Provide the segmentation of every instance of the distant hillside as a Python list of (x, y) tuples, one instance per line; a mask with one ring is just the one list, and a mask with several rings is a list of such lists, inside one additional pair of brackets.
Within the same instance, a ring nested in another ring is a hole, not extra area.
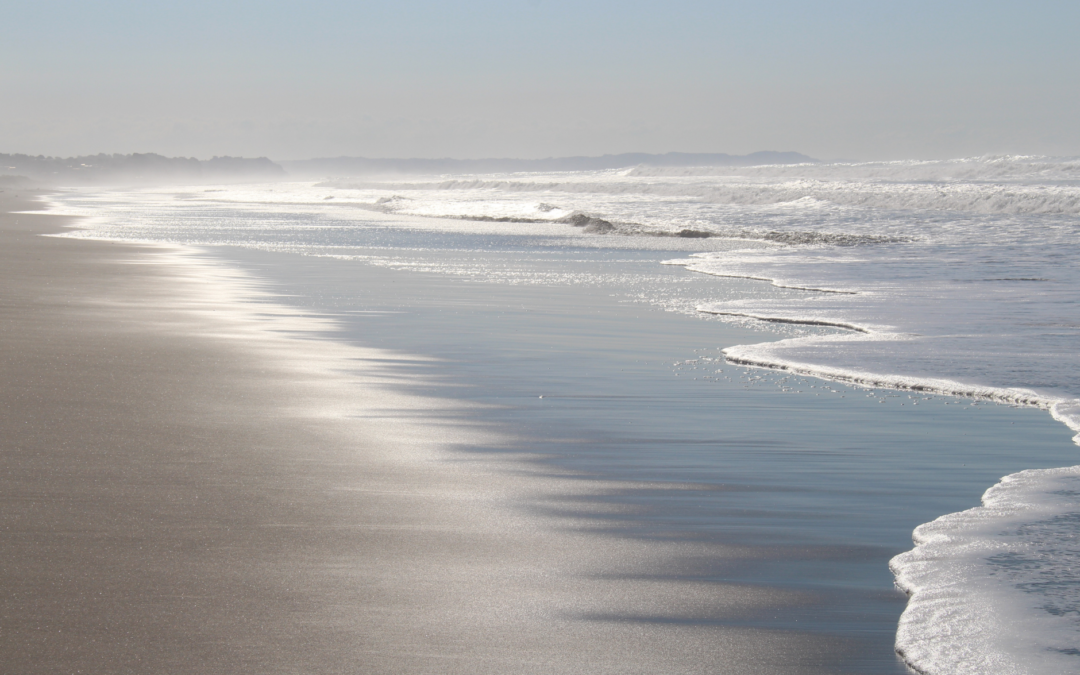
[(771, 164), (794, 164), (818, 161), (796, 152), (782, 152), (764, 151), (741, 156), (718, 153), (673, 153), (660, 154), (630, 153), (597, 157), (569, 157), (526, 160), (518, 159), (374, 159), (358, 157), (342, 157), (281, 162), (291, 175), (299, 178), (332, 176), (347, 176), (381, 174), (435, 174), (580, 171), (627, 168), (641, 165), (671, 167), (719, 166), (747, 166)]
[(193, 158), (171, 158), (150, 153), (125, 155), (115, 154), (65, 158), (38, 156), (0, 154), (0, 174), (16, 173), (46, 184), (79, 185), (118, 183), (194, 183), (274, 180), (286, 178), (284, 168), (264, 157), (254, 159), (230, 157), (215, 157), (209, 160), (200, 160)]

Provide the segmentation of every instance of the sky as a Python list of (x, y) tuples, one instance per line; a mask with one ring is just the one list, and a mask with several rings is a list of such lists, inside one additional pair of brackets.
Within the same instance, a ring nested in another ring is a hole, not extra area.
[(102, 153), (154, 152), (172, 156), (265, 156), (280, 160), (343, 156), (390, 157), (524, 158), (633, 152), (713, 152), (796, 151), (824, 159), (932, 159), (993, 154), (1080, 155), (1080, 1), (750, 0), (629, 0), (294, 1), (0, 0), (0, 152), (65, 156)]

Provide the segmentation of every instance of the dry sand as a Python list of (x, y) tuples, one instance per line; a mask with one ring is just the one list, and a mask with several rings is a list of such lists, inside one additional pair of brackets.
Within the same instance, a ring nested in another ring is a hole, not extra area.
[(541, 517), (526, 507), (608, 487), (540, 473), (534, 466), (464, 452), (471, 445), (513, 442), (472, 424), (464, 404), (401, 394), (394, 359), (411, 358), (312, 337), (334, 324), (273, 305), (249, 280), (178, 250), (38, 236), (62, 230), (64, 218), (9, 212), (34, 206), (8, 191), (0, 195), (0, 601), (0, 670), (6, 673), (759, 673), (832, 672), (828, 665), (846, 649), (809, 634), (765, 631), (740, 624), (740, 620), (804, 601), (796, 592), (679, 579), (701, 559), (747, 555), (733, 546), (625, 540), (590, 532), (588, 513)]

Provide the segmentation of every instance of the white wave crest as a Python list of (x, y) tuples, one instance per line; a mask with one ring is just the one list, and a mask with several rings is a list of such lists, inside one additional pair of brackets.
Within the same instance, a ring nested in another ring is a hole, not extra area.
[(575, 182), (537, 183), (518, 181), (450, 181), (434, 186), (416, 186), (420, 189), (465, 190), (497, 190), (509, 192), (552, 192), (619, 195), (629, 194), (668, 197), (688, 197), (715, 204), (758, 206), (786, 204), (803, 208), (818, 207), (825, 203), (841, 206), (896, 210), (951, 211), (994, 214), (1080, 214), (1080, 187), (1068, 185), (990, 185), (970, 183), (930, 184), (912, 184), (858, 183), (801, 179), (776, 184), (687, 182), (646, 183), (626, 182), (596, 184)]
[(485, 191), (489, 193), (528, 193), (545, 192), (692, 198), (706, 203), (752, 206), (782, 205), (805, 210), (834, 205), (875, 209), (949, 211), (994, 214), (1080, 214), (1080, 160), (1037, 157), (986, 157), (934, 162), (896, 162), (781, 165), (754, 167), (640, 168), (630, 171), (470, 177), (435, 181), (425, 180), (389, 183), (358, 183), (354, 181), (331, 181), (320, 185), (356, 189), (380, 188), (419, 191)]
[(1080, 158), (1058, 158), (1039, 156), (984, 156), (946, 160), (924, 161), (916, 160), (849, 163), (845, 162), (747, 167), (638, 167), (627, 172), (628, 176), (643, 177), (746, 176), (760, 179), (811, 178), (818, 180), (916, 182), (1055, 182), (1080, 180)]

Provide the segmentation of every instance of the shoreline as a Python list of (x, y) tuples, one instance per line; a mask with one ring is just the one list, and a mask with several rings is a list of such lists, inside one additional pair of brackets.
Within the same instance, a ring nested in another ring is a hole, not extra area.
[[(5, 361), (3, 402), (5, 547), (4, 666), (26, 673), (88, 668), (102, 672), (222, 672), (256, 665), (265, 672), (288, 671), (302, 663), (317, 669), (345, 667), (353, 638), (336, 625), (342, 618), (326, 610), (352, 595), (358, 605), (371, 604), (370, 590), (333, 580), (338, 559), (381, 535), (363, 533), (364, 512), (398, 511), (405, 523), (419, 518), (395, 493), (410, 493), (410, 500), (454, 500), (453, 479), (425, 483), (422, 463), (441, 442), (418, 425), (398, 422), (391, 440), (383, 423), (348, 419), (345, 406), (362, 407), (373, 419), (423, 414), (422, 402), (379, 391), (387, 376), (356, 362), (377, 360), (378, 354), (310, 340), (299, 358), (295, 339), (272, 332), (312, 330), (311, 318), (279, 315), (268, 319), (266, 306), (236, 307), (233, 280), (182, 264), (169, 249), (37, 236), (61, 230), (71, 220), (26, 213), (4, 216)], [(365, 382), (343, 398), (336, 369), (351, 362), (351, 376)], [(308, 640), (337, 647), (312, 654)], [(364, 453), (353, 453), (353, 436), (361, 435)], [(403, 461), (392, 456), (396, 449), (413, 456)]]
[[(574, 377), (592, 371), (602, 350), (661, 363), (677, 353), (671, 337), (690, 327), (667, 315), (643, 334), (636, 310), (603, 308), (612, 303), (589, 294), (461, 285), (421, 272), (392, 271), (279, 253), (49, 237), (84, 251), (126, 251), (126, 257), (100, 261), (113, 275), (139, 268), (161, 283), (165, 303), (150, 300), (149, 288), (114, 287), (111, 296), (79, 288), (79, 302), (109, 310), (149, 338), (164, 334), (191, 350), (197, 344), (242, 357), (248, 366), (209, 391), (194, 390), (184, 405), (210, 409), (220, 395), (294, 438), (271, 448), (278, 487), (296, 502), (280, 512), (310, 511), (313, 492), (364, 498), (334, 501), (312, 524), (333, 533), (359, 529), (350, 519), (370, 507), (380, 514), (362, 526), (380, 532), (379, 542), (404, 545), (402, 531), (422, 543), (373, 573), (362, 536), (351, 534), (360, 545), (343, 555), (338, 541), (334, 569), (376, 588), (384, 602), (374, 614), (360, 601), (341, 603), (331, 624), (352, 621), (339, 643), (302, 656), (267, 657), (260, 668), (350, 659), (373, 672), (445, 672), (432, 665), (451, 659), (469, 672), (571, 672), (584, 660), (596, 672), (713, 672), (724, 662), (733, 672), (893, 672), (881, 639), (875, 648), (859, 651), (859, 634), (868, 628), (823, 627), (814, 612), (832, 611), (838, 597), (822, 604), (825, 579), (792, 564), (749, 576), (731, 571), (757, 564), (767, 569), (784, 546), (761, 546), (753, 534), (739, 535), (740, 527), (775, 528), (782, 520), (743, 521), (724, 514), (732, 505), (752, 513), (752, 490), (725, 507), (724, 484), (759, 479), (770, 459), (756, 458), (758, 477), (739, 474), (737, 453), (716, 476), (681, 474), (674, 464), (655, 477), (631, 470), (637, 441), (631, 433), (626, 467), (597, 471), (598, 453), (615, 427), (590, 425), (588, 416), (604, 412), (605, 387), (574, 392), (574, 397), (535, 387), (549, 381), (540, 363), (525, 369), (486, 350), (510, 345), (531, 361), (548, 339), (574, 346)], [(914, 509), (924, 515), (890, 537), (866, 536), (846, 554), (844, 528), (830, 525), (834, 551), (794, 553), (815, 539), (788, 538), (784, 555), (808, 562), (819, 556), (866, 555), (876, 545), (882, 570), (916, 525), (958, 509)], [(619, 391), (646, 391), (681, 413), (689, 390), (666, 379), (623, 380), (622, 367), (600, 371)], [(707, 406), (769, 418), (790, 405), (768, 394), (756, 402), (723, 398), (718, 390), (693, 389)], [(903, 422), (876, 410), (857, 423), (859, 407), (826, 413), (807, 427), (844, 425), (844, 420), (895, 434)], [(670, 521), (681, 503), (710, 504), (720, 518), (699, 533), (693, 525)], [(725, 445), (723, 426), (694, 441), (663, 424), (649, 426), (654, 444), (706, 441)], [(241, 444), (225, 453), (248, 453), (234, 471), (261, 479), (268, 458)], [(853, 497), (843, 479), (817, 489), (805, 509)], [(478, 366), (461, 368), (451, 362), (470, 358), (446, 331), (459, 331), (477, 351)], [(252, 422), (225, 411), (215, 423), (251, 435)], [(553, 438), (536, 424), (571, 421), (577, 435)], [(858, 469), (878, 490), (899, 488), (868, 464)], [(691, 329), (679, 349), (712, 342), (716, 332)], [(755, 489), (776, 495), (804, 487), (767, 479)], [(559, 460), (560, 443), (573, 443), (593, 454)], [(947, 415), (960, 429), (941, 432), (957, 441), (976, 422)], [(300, 579), (326, 567), (309, 559), (293, 571)], [(650, 520), (693, 529), (648, 534)], [(950, 488), (971, 490), (972, 478), (955, 476)], [(185, 477), (181, 471), (158, 475), (164, 486)], [(285, 538), (263, 542), (276, 559)], [(273, 623), (279, 610), (252, 600)], [(586, 380), (550, 380), (551, 385), (580, 387)], [(338, 307), (314, 300), (331, 294), (345, 302)], [(251, 506), (254, 520), (268, 516), (265, 505)], [(801, 441), (791, 449), (834, 451)], [(745, 428), (753, 432), (775, 423), (762, 419)], [(428, 322), (403, 317), (436, 310)], [(287, 517), (265, 526), (297, 528)], [(744, 343), (723, 330), (721, 344)], [(361, 468), (330, 476), (331, 466)], [(241, 633), (224, 636), (227, 652)], [(350, 284), (364, 292), (349, 302)], [(306, 624), (326, 614), (312, 609)], [(213, 658), (191, 667), (203, 673)], [(255, 651), (267, 655), (273, 647), (262, 644)]]
[[(572, 672), (586, 663), (591, 672), (711, 672), (721, 663), (735, 673), (828, 672), (825, 662), (844, 647), (813, 635), (743, 627), (738, 617), (804, 601), (796, 591), (650, 577), (674, 559), (746, 557), (738, 547), (696, 542), (647, 542), (596, 536), (581, 517), (541, 517), (520, 512), (523, 497), (594, 495), (612, 487), (600, 481), (506, 471), (499, 458), (461, 463), (452, 448), (494, 442), (490, 432), (469, 423), (459, 402), (401, 394), (402, 372), (382, 364), (404, 356), (305, 336), (334, 328), (331, 323), (263, 301), (236, 271), (199, 265), (166, 248), (38, 236), (58, 231), (72, 221), (45, 214), (8, 213), (28, 206), (0, 194), (5, 316), (2, 407), (4, 525), (2, 645), (5, 666), (27, 674), (59, 671), (211, 673), (256, 672)], [(620, 614), (665, 617), (649, 625), (582, 618)], [(686, 614), (706, 621), (683, 624)]]
[[(1023, 472), (1034, 464), (1032, 464), (1022, 460), (1022, 458), (1018, 458), (1009, 470), (985, 476), (985, 482), (981, 481), (976, 481), (978, 485), (977, 492), (970, 493), (970, 502), (953, 503), (951, 508), (934, 511), (926, 516), (925, 520), (920, 520), (912, 523), (909, 529), (905, 530), (903, 534), (907, 545), (897, 551), (898, 554), (901, 550), (907, 550), (910, 545), (910, 540), (911, 532), (918, 524), (929, 522), (942, 516), (942, 514), (949, 514), (959, 510), (974, 507), (979, 503), (979, 496), (990, 486), (995, 485), (1004, 476), (1012, 475), (1016, 472)], [(475, 285), (487, 287), (485, 293), (496, 296), (489, 301), (493, 304), (497, 304), (508, 307), (521, 307), (524, 313), (527, 305), (530, 311), (536, 311), (542, 314), (546, 312), (550, 315), (549, 304), (558, 307), (562, 307), (569, 311), (574, 311), (575, 302), (572, 296), (574, 293), (561, 294), (555, 289), (548, 289), (546, 293), (562, 298), (563, 302), (561, 304), (557, 299), (548, 303), (538, 303), (534, 304), (525, 298), (531, 297), (526, 294), (521, 294), (519, 299), (515, 294), (513, 303), (508, 302), (504, 299), (494, 299), (500, 298), (504, 295), (512, 295), (512, 293), (505, 294), (497, 290), (497, 287), (481, 283)], [(244, 254), (239, 251), (222, 251), (217, 254), (226, 259), (245, 259), (249, 261), (249, 265), (253, 269), (264, 268), (268, 270), (286, 266), (293, 264), (303, 267), (306, 270), (317, 266), (331, 264), (327, 263), (308, 262), (304, 263), (297, 262), (290, 263), (283, 259), (289, 254), (255, 253)], [(979, 413), (993, 419), (982, 419), (983, 423), (990, 422), (991, 428), (995, 428), (1000, 432), (1008, 432), (1010, 424), (1014, 424), (1010, 420), (1017, 419), (1017, 414), (999, 406), (994, 406), (986, 409), (984, 413)], [(1060, 429), (1059, 425), (1053, 421), (1048, 419), (1043, 409), (1036, 410), (1034, 406), (1024, 412), (1023, 415), (1029, 418), (1035, 417), (1038, 421), (1035, 423), (1040, 426), (1049, 427), (1053, 429), (1052, 434), (1057, 435), (1064, 436), (1064, 429)], [(363, 343), (369, 341), (371, 336), (371, 331), (376, 330), (378, 322), (374, 320), (365, 320), (357, 323), (357, 328), (353, 330), (357, 341)], [(283, 293), (290, 296), (302, 297), (306, 295), (302, 287), (295, 287), (288, 281), (283, 280), (290, 278), (285, 274), (279, 274), (279, 281), (278, 282)], [(622, 346), (613, 342), (609, 342), (610, 336), (602, 337), (610, 331), (603, 330), (598, 324), (594, 333), (590, 332), (591, 340), (600, 344), (609, 345), (616, 350), (620, 350)], [(482, 341), (485, 345), (500, 344), (501, 340), (509, 337), (506, 332), (493, 332), (488, 338)], [(963, 421), (959, 418), (947, 408), (941, 410), (941, 412), (952, 418), (962, 430), (970, 424), (980, 424), (974, 420), (967, 421)], [(961, 438), (961, 433), (955, 433), (951, 435), (950, 440), (954, 442), (961, 442), (978, 447), (978, 441), (976, 437)], [(360, 270), (363, 266), (350, 267), (349, 275), (364, 278), (365, 282), (356, 282), (358, 283), (369, 284), (371, 281), (370, 275), (367, 275)], [(469, 288), (470, 284), (455, 284), (451, 281), (443, 280), (434, 283), (453, 285), (460, 291), (464, 291), (467, 296), (473, 297), (476, 293), (471, 293), (463, 290)], [(522, 378), (526, 381), (537, 381), (536, 375), (539, 373), (535, 369), (526, 371), (522, 374), (518, 374), (517, 377)], [(486, 326), (485, 322), (474, 323), (475, 319), (471, 314), (466, 318), (462, 318), (458, 320), (466, 321), (477, 329), (484, 331)], [(512, 319), (511, 323), (514, 327), (513, 331), (526, 331), (525, 324), (521, 323), (523, 315), (517, 319)], [(1014, 441), (1012, 448), (1021, 447), (1015, 441), (1027, 442), (1022, 433), (1017, 436), (1010, 436), (1010, 440)], [(1065, 453), (1069, 453), (1075, 447), (1065, 439), (1062, 438), (1058, 445), (1065, 445), (1064, 449)], [(925, 411), (929, 414), (935, 414), (934, 406), (921, 406), (916, 410), (921, 411)], [(967, 455), (967, 460), (975, 459), (979, 462), (978, 451)], [(559, 397), (557, 393), (553, 398), (549, 393), (546, 398), (555, 402), (553, 405), (557, 405)], [(632, 496), (627, 495), (626, 500), (618, 503), (634, 503), (635, 501)], [(584, 400), (590, 397), (587, 395), (583, 395), (579, 398), (580, 402), (577, 407), (584, 404)], [(899, 388), (889, 388), (894, 393), (891, 396), (904, 392)], [(1040, 460), (1030, 460), (1035, 464), (1041, 466), (1047, 466), (1039, 462), (1045, 462), (1045, 458)], [(439, 300), (433, 302), (437, 304), (446, 302), (446, 297), (444, 293)], [(1068, 457), (1067, 465), (1075, 464), (1075, 457)], [(398, 335), (402, 329), (400, 327), (389, 331), (393, 334)], [(310, 271), (294, 273), (299, 276), (313, 274)], [(375, 307), (374, 312), (378, 313), (380, 305), (373, 303), (370, 307)], [(354, 305), (357, 307), (369, 307), (368, 303), (362, 303)], [(403, 278), (398, 280), (398, 285), (408, 284)], [(912, 438), (911, 440), (918, 442), (922, 442), (926, 439), (920, 438)], [(944, 487), (947, 489), (957, 489), (953, 486), (947, 485), (937, 487)], [(405, 301), (403, 306), (413, 307), (412, 303)], [(344, 268), (348, 266), (337, 263), (333, 263), (333, 265)], [(332, 278), (344, 279), (345, 277), (341, 272), (338, 276)], [(318, 302), (314, 302), (309, 306), (316, 307), (320, 306)], [(1013, 448), (1009, 454), (1019, 455)], [(342, 296), (348, 296), (348, 291), (342, 291)], [(638, 391), (631, 387), (625, 392)], [(672, 323), (665, 319), (659, 319), (667, 324)], [(1061, 466), (1066, 465), (1053, 463), (1051, 466)], [(586, 348), (586, 345), (579, 345), (578, 349)], [(967, 413), (958, 412), (961, 418)], [(961, 461), (958, 457), (956, 463), (958, 467)], [(907, 454), (899, 454), (898, 452), (897, 457), (903, 457)], [(513, 393), (515, 388), (510, 388), (508, 392)], [(674, 323), (667, 328), (675, 328)], [(498, 369), (499, 366), (493, 364), (492, 367)], [(884, 561), (882, 567), (884, 569), (887, 561)], [(626, 327), (630, 330), (636, 330), (632, 327)], [(956, 411), (956, 405), (950, 409)], [(704, 497), (704, 495), (695, 495), (695, 497)], [(429, 332), (433, 327), (428, 325)], [(890, 589), (893, 581), (890, 578)], [(305, 306), (302, 302), (297, 306)], [(691, 370), (696, 371), (697, 365)], [(970, 463), (965, 466), (974, 466)], [(379, 296), (379, 291), (374, 293)], [(851, 401), (850, 395), (847, 401)], [(899, 412), (899, 410), (895, 410), (891, 412)], [(487, 355), (484, 360), (491, 356)], [(462, 378), (451, 378), (457, 380)], [(347, 306), (354, 306), (351, 303)], [(733, 481), (738, 480), (732, 477)], [(310, 290), (314, 290), (314, 285)], [(614, 332), (618, 335), (618, 330)], [(359, 328), (363, 325), (364, 329)], [(924, 424), (927, 420), (923, 419)], [(929, 465), (934, 466), (933, 462)], [(432, 282), (429, 280), (428, 285)], [(1059, 429), (1062, 433), (1058, 433)], [(871, 479), (871, 483), (875, 482)], [(619, 500), (611, 500), (615, 502)], [(412, 330), (415, 330), (415, 325)], [(467, 358), (463, 356), (460, 358)]]

